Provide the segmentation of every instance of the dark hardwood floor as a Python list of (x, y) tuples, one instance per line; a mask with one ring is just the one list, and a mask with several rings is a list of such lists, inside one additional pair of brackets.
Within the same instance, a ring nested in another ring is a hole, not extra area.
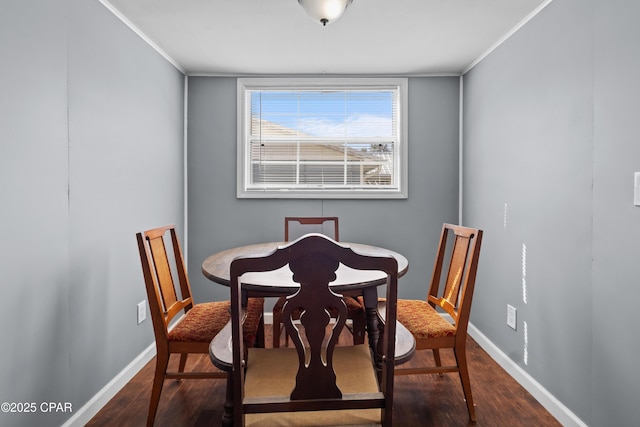
[[(479, 426), (504, 427), (561, 426), (559, 422), (517, 383), (472, 340), (468, 338), (468, 358), (472, 388), (478, 420), (475, 424), (469, 421), (458, 374), (397, 376), (395, 382), (394, 425), (399, 427), (416, 426)], [(161, 397), (155, 426), (220, 426), (225, 389), (225, 380), (209, 380), (166, 380)], [(155, 362), (153, 358), (86, 426), (145, 426)], [(215, 369), (211, 364), (207, 355), (191, 355), (187, 364), (187, 369)], [(417, 351), (411, 364), (433, 363), (433, 358), (430, 351)], [(266, 342), (271, 343), (271, 325), (266, 325)], [(443, 359), (452, 358), (452, 354), (441, 351)], [(177, 357), (169, 363), (177, 365)]]

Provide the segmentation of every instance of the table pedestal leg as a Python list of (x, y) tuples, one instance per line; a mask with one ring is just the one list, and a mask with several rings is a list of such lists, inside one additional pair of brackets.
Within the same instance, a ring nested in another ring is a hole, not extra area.
[(377, 352), (379, 335), (379, 331), (377, 311), (377, 304), (378, 300), (377, 289), (374, 287), (369, 287), (364, 289), (363, 294), (365, 306), (365, 310), (367, 319), (367, 331), (370, 348)]
[(234, 422), (233, 415), (234, 410), (233, 407), (233, 388), (232, 371), (227, 373), (228, 376), (226, 382), (226, 393), (225, 400), (223, 408), (224, 408), (223, 414), (221, 422), (222, 427), (229, 427), (233, 426)]

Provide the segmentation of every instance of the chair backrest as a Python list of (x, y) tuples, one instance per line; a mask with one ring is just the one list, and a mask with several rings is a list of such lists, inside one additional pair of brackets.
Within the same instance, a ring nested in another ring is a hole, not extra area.
[(336, 241), (339, 241), (339, 221), (338, 217), (285, 217), (285, 243), (296, 239), (307, 233), (321, 233), (331, 238)]
[[(150, 310), (156, 339), (167, 339), (169, 322), (178, 314), (190, 310), (193, 305), (190, 286), (184, 263), (180, 245), (174, 225), (168, 225), (136, 234)], [(164, 239), (168, 239), (167, 232), (170, 236), (170, 251), (173, 255), (173, 261), (168, 254)], [(174, 278), (178, 280), (180, 287), (180, 295), (177, 294)]]
[[(439, 306), (452, 317), (459, 332), (465, 332), (468, 324), (482, 238), (482, 230), (459, 226), (445, 223), (443, 226), (428, 297), (428, 301), (433, 307)], [(447, 243), (452, 243), (450, 249)]]
[[(370, 407), (381, 408), (389, 426), (392, 412), (396, 319), (397, 283), (397, 262), (395, 258), (361, 255), (322, 234), (311, 234), (278, 248), (268, 255), (234, 259), (230, 267), (232, 319), (234, 410), (250, 412), (293, 412), (307, 410), (353, 409)], [(294, 281), (300, 284), (300, 290), (288, 300), (283, 309), (283, 322), (296, 348), (299, 362), (295, 386), (286, 405), (279, 401), (279, 407), (270, 409), (267, 402), (247, 410), (242, 410), (244, 375), (244, 354), (241, 319), (241, 276), (246, 273), (266, 272), (280, 269), (288, 264)], [(341, 264), (359, 270), (378, 270), (387, 274), (386, 298), (388, 303), (378, 348), (385, 356), (378, 359), (381, 363), (379, 380), (380, 390), (370, 395), (362, 394), (355, 401), (353, 395), (343, 394), (336, 384), (336, 377), (333, 367), (333, 356), (338, 338), (345, 325), (347, 309), (342, 297), (331, 290), (329, 284), (336, 279), (336, 272)], [(331, 326), (328, 311), (333, 308), (340, 314)], [(299, 310), (304, 313), (300, 318), (300, 325), (294, 322), (293, 310)], [(241, 417), (242, 413), (235, 415)]]

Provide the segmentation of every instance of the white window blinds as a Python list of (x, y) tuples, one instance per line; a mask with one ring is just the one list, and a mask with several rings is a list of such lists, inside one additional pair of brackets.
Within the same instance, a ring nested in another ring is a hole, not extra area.
[(269, 86), (244, 87), (242, 103), (242, 144), (243, 194), (292, 192), (300, 194), (336, 192), (381, 193), (390, 192), (397, 193), (401, 186), (401, 163), (400, 85), (332, 85), (325, 83), (319, 86), (317, 82), (309, 87)]

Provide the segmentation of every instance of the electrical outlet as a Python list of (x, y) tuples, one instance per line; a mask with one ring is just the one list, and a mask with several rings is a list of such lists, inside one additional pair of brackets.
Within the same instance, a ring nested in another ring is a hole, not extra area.
[(145, 302), (144, 300), (137, 304), (137, 323), (140, 324), (146, 319), (146, 300)]
[(507, 307), (507, 325), (516, 331), (517, 327), (517, 322), (516, 318), (517, 316), (517, 312), (516, 308), (508, 304)]

